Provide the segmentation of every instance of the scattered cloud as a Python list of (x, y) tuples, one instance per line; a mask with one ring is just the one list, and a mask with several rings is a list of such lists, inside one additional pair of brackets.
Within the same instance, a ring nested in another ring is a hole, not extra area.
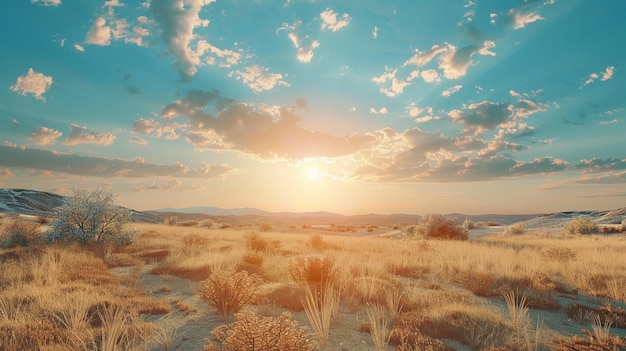
[(377, 110), (374, 108), (370, 108), (370, 114), (387, 114), (388, 112), (387, 108), (385, 107), (383, 107)]
[(129, 142), (136, 144), (143, 145), (147, 145), (148, 143), (146, 140), (138, 136), (132, 136), (129, 138)]
[(606, 68), (602, 75), (602, 76), (601, 80), (604, 81), (608, 80), (612, 78), (614, 73), (614, 66), (610, 66)]
[(268, 68), (265, 68), (258, 65), (254, 65), (245, 67), (245, 71), (237, 70), (229, 73), (229, 76), (234, 76), (237, 80), (241, 80), (246, 85), (253, 91), (257, 93), (273, 89), (277, 86), (283, 86), (290, 87), (289, 83), (283, 80), (283, 75), (279, 73), (270, 73)]
[(58, 6), (62, 4), (61, 0), (31, 0), (31, 3), (39, 4), (43, 6), (54, 6), (54, 7)]
[(80, 52), (84, 52), (85, 50), (83, 46), (79, 44), (74, 44), (73, 46), (76, 50)]
[(36, 144), (39, 145), (45, 145), (54, 144), (58, 138), (62, 137), (62, 133), (56, 130), (46, 127), (36, 126), (32, 134), (28, 138)]
[(196, 185), (192, 186), (186, 186), (178, 179), (169, 179), (169, 180), (158, 182), (160, 181), (154, 181), (144, 182), (138, 185), (134, 186), (131, 190), (136, 192), (151, 191), (178, 191), (199, 190), (205, 187)]
[(448, 97), (457, 92), (461, 90), (464, 87), (461, 85), (456, 85), (452, 87), (443, 91), (441, 94), (441, 96)]
[(14, 176), (12, 172), (9, 168), (0, 168), (0, 179), (6, 179), (10, 178)]
[(592, 84), (596, 80), (597, 80), (599, 77), (601, 81), (606, 81), (612, 79), (614, 72), (614, 66), (608, 66), (603, 72), (595, 73), (595, 72), (590, 74), (589, 76), (585, 81), (579, 88), (580, 89), (581, 89), (588, 85)]
[(469, 130), (473, 130), (477, 135), (487, 130), (491, 130), (509, 122), (514, 115), (513, 105), (505, 103), (495, 103), (487, 101), (476, 104), (470, 104), (468, 109), (463, 111), (459, 110), (453, 110), (449, 112), (449, 116), (455, 121), (458, 121), (464, 124)]
[(218, 66), (224, 68), (229, 68), (235, 65), (238, 65), (244, 56), (242, 52), (228, 49), (221, 49), (211, 44), (205, 40), (199, 40), (197, 46), (196, 51), (196, 55), (199, 57), (205, 56), (206, 52), (211, 55), (205, 61), (211, 64), (217, 63)]
[(338, 14), (331, 9), (327, 8), (326, 10), (319, 14), (322, 21), (321, 28), (323, 30), (330, 30), (335, 32), (349, 25), (351, 18), (347, 13), (342, 14), (340, 18), (338, 18)]
[[(548, 5), (554, 4), (556, 0), (527, 0), (518, 6), (509, 10), (507, 14), (507, 20), (510, 26), (516, 29), (520, 29), (525, 28), (529, 24), (544, 19), (539, 12), (542, 8)], [(497, 16), (491, 16), (492, 22)]]
[(186, 141), (199, 150), (233, 150), (255, 155), (263, 159), (301, 159), (307, 157), (337, 157), (352, 154), (366, 145), (369, 138), (360, 136), (337, 137), (332, 135), (303, 128), (298, 125), (302, 118), (293, 107), (279, 107), (268, 109), (266, 107), (240, 103), (219, 109), (216, 115), (205, 112), (209, 104), (223, 106), (223, 98), (215, 91), (204, 92), (195, 90), (189, 92), (186, 98), (165, 106), (161, 114), (164, 119), (171, 120), (181, 116), (186, 117), (190, 129), (185, 132)]
[(86, 126), (80, 126), (76, 124), (72, 123), (70, 126), (70, 134), (63, 142), (64, 145), (69, 145), (71, 146), (83, 144), (90, 144), (109, 145), (113, 143), (116, 138), (113, 134), (109, 133), (97, 133), (88, 130)]
[(36, 98), (40, 100), (45, 101), (45, 99), (42, 95), (51, 87), (53, 80), (51, 76), (47, 76), (41, 73), (35, 71), (30, 67), (27, 74), (23, 76), (19, 76), (15, 84), (8, 87), (13, 91), (25, 96), (28, 94), (32, 94)]
[(439, 74), (436, 70), (432, 69), (427, 69), (429, 70), (422, 70), (420, 74), (424, 81), (428, 83), (435, 83), (440, 81), (441, 80)]
[(86, 43), (103, 46), (109, 46), (111, 42), (111, 28), (106, 23), (106, 19), (103, 17), (98, 17), (94, 22), (86, 36)]
[(300, 62), (305, 63), (309, 63), (313, 57), (315, 49), (319, 48), (320, 44), (318, 40), (313, 40), (308, 34), (303, 37), (298, 33), (300, 28), (303, 22), (299, 20), (294, 23), (295, 24), (290, 25), (286, 23), (276, 30), (277, 33), (282, 30), (287, 31), (287, 35), (290, 40), (296, 49), (298, 49), (296, 58)]
[(201, 19), (199, 16), (202, 7), (216, 1), (214, 0), (188, 0), (184, 4), (178, 1), (162, 0), (152, 0), (149, 5), (154, 19), (156, 23), (160, 28), (163, 40), (168, 47), (170, 52), (176, 57), (173, 67), (179, 72), (182, 81), (189, 81), (196, 74), (197, 70), (196, 66), (200, 64), (200, 59), (190, 47), (191, 42), (194, 38), (194, 28), (208, 26), (209, 21)]
[(141, 159), (127, 160), (116, 158), (107, 158), (77, 155), (33, 148), (20, 147), (5, 145), (0, 145), (0, 152), (3, 156), (0, 160), (0, 166), (45, 170), (83, 176), (89, 176), (107, 178), (134, 178), (167, 177), (206, 179), (218, 178), (228, 173), (233, 169), (226, 165), (205, 164), (197, 168), (190, 168), (178, 163), (171, 165), (163, 165), (147, 163)]
[(376, 26), (375, 25), (372, 31), (372, 35), (373, 39), (377, 39), (378, 37), (379, 28)]

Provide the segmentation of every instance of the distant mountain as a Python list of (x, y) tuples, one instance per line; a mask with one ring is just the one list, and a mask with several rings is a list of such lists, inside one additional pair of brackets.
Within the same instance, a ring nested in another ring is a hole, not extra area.
[(272, 213), (254, 208), (243, 208), (227, 209), (216, 207), (189, 207), (185, 208), (166, 208), (154, 210), (150, 210), (149, 212), (160, 212), (194, 214), (202, 214), (212, 216), (237, 216), (252, 215), (267, 216), (272, 215)]
[[(20, 189), (4, 188), (0, 190), (0, 212), (38, 216), (54, 217), (54, 208), (63, 204), (66, 197), (61, 195), (47, 192), (25, 189)], [(161, 223), (163, 218), (150, 214), (130, 209), (131, 213), (131, 220), (136, 222)]]

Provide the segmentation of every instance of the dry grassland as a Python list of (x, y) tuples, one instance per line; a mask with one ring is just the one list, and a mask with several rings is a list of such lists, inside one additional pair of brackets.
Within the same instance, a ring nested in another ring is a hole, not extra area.
[[(594, 235), (562, 237), (535, 235), (491, 235), (470, 241), (445, 241), (270, 232), (261, 233), (226, 229), (140, 224), (141, 234), (137, 243), (122, 247), (31, 244), (24, 248), (0, 249), (0, 350), (315, 350), (624, 350), (626, 330), (626, 237), (622, 235)], [(241, 340), (255, 340), (255, 347)]]

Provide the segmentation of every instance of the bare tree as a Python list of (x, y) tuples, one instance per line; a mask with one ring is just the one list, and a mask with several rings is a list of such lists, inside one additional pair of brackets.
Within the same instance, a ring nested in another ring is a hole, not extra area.
[(115, 205), (115, 195), (107, 190), (98, 188), (94, 190), (72, 189), (73, 193), (71, 197), (66, 197), (64, 204), (56, 208), (56, 218), (47, 239), (54, 241), (61, 240), (75, 241), (84, 244), (91, 242), (112, 242), (122, 244), (132, 242), (137, 232), (127, 226), (130, 221), (131, 210)]

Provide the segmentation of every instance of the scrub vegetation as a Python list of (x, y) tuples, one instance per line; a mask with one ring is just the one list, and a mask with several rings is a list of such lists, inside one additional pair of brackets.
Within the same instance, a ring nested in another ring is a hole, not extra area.
[[(35, 218), (3, 216), (0, 232), (0, 350), (159, 350), (182, 349), (228, 350), (489, 350), (620, 350), (626, 346), (626, 271), (626, 238), (623, 234), (597, 235), (496, 234), (468, 240), (462, 226), (434, 214), (401, 237), (371, 237), (301, 232), (294, 228), (259, 232), (167, 224), (136, 224), (137, 235), (134, 241), (68, 240), (49, 242), (46, 234), (56, 224)], [(428, 228), (435, 228), (437, 235), (428, 235)]]

